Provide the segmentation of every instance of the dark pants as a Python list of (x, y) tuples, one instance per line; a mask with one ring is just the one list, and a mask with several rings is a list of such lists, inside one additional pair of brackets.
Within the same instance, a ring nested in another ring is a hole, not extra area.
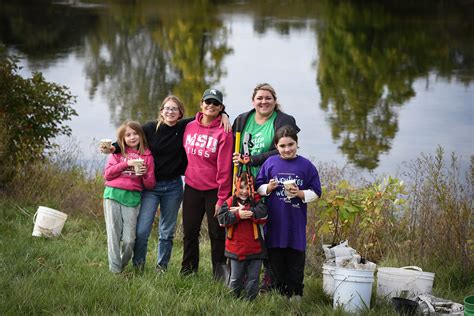
[(301, 251), (290, 248), (268, 248), (268, 262), (270, 271), (273, 278), (273, 286), (283, 295), (290, 297), (294, 295), (303, 295), (303, 286), (305, 259), (305, 251)]
[[(255, 259), (239, 261), (235, 259), (231, 259), (231, 273), (229, 285), (236, 297), (240, 297), (241, 291), (245, 288), (246, 294), (245, 298), (249, 300), (254, 300), (258, 294), (259, 276), (262, 264), (262, 259)], [(244, 283), (245, 276), (246, 278)]]
[(225, 245), (225, 229), (219, 226), (217, 217), (214, 217), (215, 209), (215, 205), (217, 201), (217, 189), (203, 191), (197, 190), (185, 184), (183, 199), (183, 227), (184, 233), (182, 271), (183, 274), (194, 273), (198, 271), (199, 259), (199, 237), (201, 225), (204, 215), (206, 213), (208, 224), (208, 228), (211, 247), (211, 257), (213, 268), (213, 275), (218, 277), (221, 267), (227, 261), (224, 255)]

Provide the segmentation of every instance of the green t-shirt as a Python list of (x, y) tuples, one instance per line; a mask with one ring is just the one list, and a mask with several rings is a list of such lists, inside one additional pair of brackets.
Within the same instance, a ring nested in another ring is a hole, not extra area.
[[(254, 146), (250, 148), (250, 154), (251, 156), (263, 153), (269, 151), (270, 148), (273, 141), (274, 133), (274, 122), (277, 116), (276, 110), (267, 121), (262, 125), (258, 124), (255, 120), (255, 112), (250, 115), (244, 127), (243, 131), (241, 135), (241, 142), (243, 141), (245, 133), (249, 133), (252, 135), (251, 140)], [(251, 166), (251, 172), (254, 177), (257, 177), (259, 171), (261, 166)]]
[(106, 186), (104, 192), (103, 198), (106, 199), (110, 199), (114, 200), (123, 205), (130, 207), (134, 207), (140, 204), (141, 200), (141, 193), (138, 191), (132, 191), (115, 188)]

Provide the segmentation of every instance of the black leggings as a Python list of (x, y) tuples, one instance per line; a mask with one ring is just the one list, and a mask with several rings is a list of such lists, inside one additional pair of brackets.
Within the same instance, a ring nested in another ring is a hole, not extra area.
[(217, 201), (217, 189), (203, 191), (195, 189), (185, 184), (183, 199), (183, 225), (184, 235), (183, 250), (182, 273), (194, 273), (198, 271), (199, 259), (199, 237), (201, 225), (204, 215), (207, 214), (209, 236), (211, 244), (211, 256), (214, 276), (218, 266), (225, 263), (226, 259), (224, 255), (225, 245), (225, 229), (219, 226), (217, 217), (214, 217), (215, 209), (215, 205)]
[(290, 297), (294, 295), (303, 295), (303, 286), (305, 259), (305, 251), (301, 251), (290, 248), (268, 248), (268, 263), (272, 278), (273, 278), (273, 286), (283, 295)]

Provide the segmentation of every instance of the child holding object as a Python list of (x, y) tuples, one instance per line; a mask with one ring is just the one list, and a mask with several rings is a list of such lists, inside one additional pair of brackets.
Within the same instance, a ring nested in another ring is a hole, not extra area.
[[(306, 241), (307, 204), (321, 196), (321, 186), (317, 169), (309, 160), (301, 156), (297, 155), (298, 139), (296, 131), (289, 126), (283, 126), (275, 132), (274, 142), (279, 154), (268, 158), (262, 166), (256, 181), (259, 195), (266, 196), (265, 203), (268, 208), (268, 218), (265, 237), (268, 254), (268, 264), (274, 280), (274, 286), (280, 293), (289, 297), (295, 296), (299, 298), (303, 295), (303, 287)], [(283, 182), (287, 186), (286, 190)]]
[(135, 241), (137, 217), (141, 200), (141, 192), (144, 188), (149, 189), (153, 188), (155, 184), (153, 157), (147, 146), (143, 131), (139, 123), (132, 121), (126, 121), (117, 129), (117, 138), (121, 148), (125, 148), (122, 153), (109, 155), (104, 172), (105, 185), (104, 196), (104, 213), (106, 225), (108, 250), (109, 270), (114, 273), (120, 273), (127, 264), (132, 255)]
[(231, 266), (231, 273), (229, 286), (235, 295), (239, 297), (244, 286), (244, 277), (246, 276), (245, 290), (247, 299), (252, 300), (256, 298), (259, 288), (259, 275), (263, 260), (266, 256), (266, 252), (263, 239), (262, 226), (266, 221), (267, 217), (267, 209), (265, 205), (261, 200), (259, 195), (253, 192), (253, 184), (250, 178), (250, 174), (243, 172), (236, 182), (236, 191), (234, 195), (224, 202), (218, 215), (219, 224), (226, 227), (226, 234), (225, 253), (226, 257), (230, 258)]

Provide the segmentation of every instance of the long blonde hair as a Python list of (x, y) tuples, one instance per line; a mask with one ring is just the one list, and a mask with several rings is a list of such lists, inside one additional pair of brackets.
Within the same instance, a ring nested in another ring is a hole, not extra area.
[(163, 123), (163, 119), (162, 112), (164, 108), (164, 105), (169, 101), (171, 101), (175, 103), (178, 107), (180, 114), (179, 118), (180, 120), (184, 116), (185, 112), (185, 108), (183, 103), (177, 96), (173, 95), (167, 95), (169, 96), (165, 97), (161, 104), (159, 111), (159, 114), (157, 120), (157, 125), (156, 130), (158, 130), (159, 126)]
[(148, 147), (145, 135), (141, 126), (138, 122), (129, 120), (126, 120), (117, 130), (117, 141), (121, 149), (122, 149), (121, 152), (124, 157), (127, 157), (126, 148), (127, 146), (125, 142), (125, 132), (127, 127), (128, 127), (134, 130), (138, 134), (140, 138), (140, 142), (138, 146), (138, 151), (142, 156), (145, 152), (145, 151)]
[(266, 83), (260, 83), (262, 84), (258, 84), (254, 89), (252, 97), (252, 101), (253, 101), (258, 91), (262, 90), (270, 92), (275, 100), (275, 111), (278, 110), (279, 110), (280, 105), (277, 101), (277, 96), (276, 92), (272, 86), (270, 84)]

